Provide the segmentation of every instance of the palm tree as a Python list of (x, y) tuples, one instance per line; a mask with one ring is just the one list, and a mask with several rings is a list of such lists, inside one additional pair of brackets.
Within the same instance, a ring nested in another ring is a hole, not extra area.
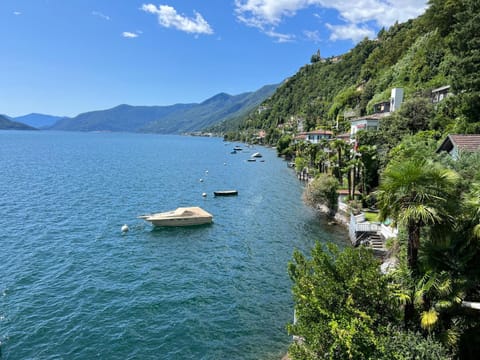
[(452, 221), (452, 207), (459, 199), (455, 197), (456, 187), (459, 177), (453, 170), (447, 169), (436, 163), (419, 160), (409, 160), (393, 163), (387, 167), (382, 176), (379, 190), (376, 192), (381, 221), (391, 218), (398, 224), (406, 228), (408, 235), (408, 246), (407, 250), (408, 264), (413, 273), (417, 273), (418, 253), (420, 242), (420, 232), (422, 227)]
[(462, 295), (464, 292), (464, 280), (458, 278), (450, 272), (429, 270), (417, 279), (413, 279), (411, 272), (404, 264), (400, 264), (391, 274), (391, 288), (394, 299), (400, 304), (404, 306), (405, 311), (405, 315), (404, 319), (406, 328), (410, 327), (414, 329), (419, 329), (418, 325), (425, 331), (430, 333), (435, 332), (437, 337), (443, 338), (447, 343), (449, 347), (455, 346), (454, 342), (459, 339), (454, 335), (458, 332), (457, 320), (459, 319), (458, 314), (454, 315), (462, 300)]
[(345, 154), (348, 150), (349, 146), (346, 142), (340, 139), (336, 139), (331, 142), (331, 146), (332, 150), (336, 151), (337, 159), (336, 170), (337, 168), (336, 174), (335, 174), (337, 178), (340, 183), (343, 183), (342, 174), (341, 170), (344, 166), (344, 160)]

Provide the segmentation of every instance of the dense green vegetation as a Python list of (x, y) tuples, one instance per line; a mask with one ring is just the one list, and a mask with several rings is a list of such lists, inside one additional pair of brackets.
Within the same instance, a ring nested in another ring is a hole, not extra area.
[[(238, 127), (237, 132), (228, 135), (246, 139), (258, 129), (268, 131), (267, 142), (274, 145), (285, 131), (298, 131), (299, 121), (303, 126), (303, 130), (308, 131), (317, 128), (331, 129), (341, 133), (349, 130), (349, 123), (344, 117), (367, 114), (373, 112), (373, 104), (389, 99), (390, 90), (394, 87), (402, 87), (405, 92), (405, 99), (414, 110), (425, 106), (419, 119), (415, 119), (403, 130), (412, 132), (418, 129), (434, 129), (441, 132), (470, 133), (480, 132), (480, 121), (478, 117), (480, 106), (480, 59), (479, 53), (480, 11), (478, 2), (473, 0), (452, 1), (448, 0), (431, 0), (429, 9), (419, 18), (403, 23), (398, 23), (387, 29), (382, 29), (375, 40), (365, 39), (347, 53), (337, 57), (318, 60), (318, 54), (312, 55), (312, 63), (304, 66), (293, 76), (283, 82), (274, 94), (257, 109), (249, 114)], [(431, 89), (450, 84), (455, 95), (434, 110), (430, 103)]]
[(288, 326), (289, 332), (300, 338), (292, 344), (289, 353), (293, 359), (427, 359), (435, 360), (448, 359), (450, 355), (447, 348), (430, 333), (422, 335), (419, 329), (404, 329), (400, 311), (398, 290), (392, 287), (392, 278), (382, 275), (379, 270), (379, 262), (367, 248), (354, 249), (349, 247), (342, 252), (332, 245), (325, 249), (318, 243), (313, 250), (310, 260), (296, 250), (293, 261), (289, 265), (289, 273), (294, 283), (293, 291), (296, 304), (296, 323)]
[[(410, 159), (390, 162), (382, 174), (376, 195), (381, 219), (388, 217), (400, 228), (400, 234), (391, 247), (391, 254), (396, 260), (396, 266), (387, 273), (380, 273), (380, 261), (366, 248), (348, 248), (342, 252), (334, 247), (317, 244), (309, 259), (296, 250), (288, 271), (292, 279), (297, 323), (288, 326), (289, 332), (298, 337), (289, 350), (291, 359), (476, 359), (480, 350), (480, 312), (463, 306), (464, 301), (480, 303), (480, 153), (464, 154), (459, 161), (454, 161), (447, 155), (432, 156), (428, 153), (418, 154)], [(410, 141), (402, 144), (402, 154), (413, 153), (423, 146)], [(311, 182), (325, 181), (326, 174)]]
[[(480, 350), (480, 311), (465, 307), (466, 302), (480, 302), (480, 152), (462, 155), (456, 161), (446, 154), (437, 154), (436, 149), (447, 134), (480, 134), (480, 0), (430, 0), (426, 13), (416, 19), (381, 30), (375, 40), (365, 39), (348, 53), (335, 58), (321, 59), (318, 53), (312, 55), (311, 62), (282, 84), (273, 96), (246, 117), (235, 132), (230, 132), (226, 136), (254, 142), (260, 129), (265, 132), (264, 142), (276, 146), (279, 155), (294, 160), (296, 171), (310, 174), (312, 178), (304, 196), (308, 203), (330, 206), (332, 216), (336, 209), (332, 195), (337, 187), (348, 189), (351, 211), (375, 207), (381, 221), (387, 220), (399, 228), (399, 237), (388, 245), (395, 265), (389, 272), (381, 273), (379, 263), (369, 251), (362, 248), (341, 250), (317, 245), (308, 257), (296, 251), (288, 271), (292, 279), (297, 323), (288, 326), (289, 332), (297, 338), (288, 351), (292, 359), (476, 359)], [(373, 113), (374, 105), (388, 100), (393, 87), (404, 88), (404, 100), (400, 109), (381, 119), (379, 130), (361, 130), (355, 134), (355, 145), (339, 139), (312, 144), (297, 137), (298, 133), (315, 129), (329, 130), (339, 134), (349, 131), (351, 118)], [(450, 95), (438, 103), (432, 103), (432, 89), (450, 85)]]

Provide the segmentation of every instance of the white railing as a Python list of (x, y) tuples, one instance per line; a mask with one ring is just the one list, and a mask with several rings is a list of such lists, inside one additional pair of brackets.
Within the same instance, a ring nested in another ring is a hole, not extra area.
[(365, 215), (364, 213), (361, 213), (357, 215), (352, 215), (354, 218), (356, 223), (360, 223), (365, 221), (366, 220)]
[(358, 232), (376, 232), (380, 230), (380, 228), (379, 224), (367, 222), (363, 223), (357, 223), (356, 226), (355, 231)]
[(395, 226), (395, 228), (381, 224), (380, 229), (381, 234), (383, 235), (385, 239), (398, 237), (397, 236), (398, 234), (398, 230)]
[(354, 217), (353, 214), (350, 217), (349, 232), (349, 236), (352, 243), (353, 244), (355, 245), (356, 243), (356, 224), (355, 215)]

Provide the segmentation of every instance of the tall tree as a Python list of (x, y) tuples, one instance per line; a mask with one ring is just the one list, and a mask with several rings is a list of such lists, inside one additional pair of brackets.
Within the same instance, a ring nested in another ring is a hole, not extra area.
[(356, 249), (348, 248), (341, 252), (333, 244), (326, 250), (318, 242), (311, 253), (311, 259), (307, 258), (298, 251), (295, 251), (293, 260), (289, 265), (289, 274), (294, 283), (293, 292), (295, 301), (296, 323), (289, 326), (289, 333), (303, 338), (303, 342), (292, 344), (289, 352), (293, 359), (362, 359), (379, 358), (379, 350), (377, 346), (378, 336), (389, 322), (397, 321), (398, 309), (391, 300), (387, 278), (380, 274), (378, 262), (369, 249), (363, 248)]
[(414, 160), (391, 163), (386, 169), (381, 178), (380, 186), (377, 192), (378, 205), (380, 210), (380, 217), (383, 221), (390, 217), (398, 224), (406, 228), (408, 235), (408, 243), (407, 254), (409, 267), (416, 274), (418, 261), (418, 252), (420, 244), (420, 232), (423, 226), (436, 224), (452, 220), (449, 209), (455, 202), (456, 186), (458, 182), (458, 177), (457, 173), (438, 164), (421, 160)]
[(335, 169), (334, 174), (337, 178), (341, 185), (343, 182), (343, 177), (342, 170), (344, 166), (346, 155), (351, 145), (340, 139), (334, 139), (330, 144), (332, 150), (336, 152), (336, 163), (334, 166)]

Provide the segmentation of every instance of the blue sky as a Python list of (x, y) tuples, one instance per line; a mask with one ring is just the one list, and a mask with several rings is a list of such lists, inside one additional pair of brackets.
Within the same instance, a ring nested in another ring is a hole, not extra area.
[(425, 11), (427, 0), (212, 0), (195, 1), (163, 0), (159, 2), (127, 0), (0, 0), (0, 113), (12, 116), (19, 116), (34, 112), (62, 116), (73, 116), (86, 111), (110, 108), (123, 103), (134, 105), (168, 105), (178, 103), (200, 102), (220, 92), (226, 92), (233, 95), (256, 90), (267, 84), (279, 83), (310, 61), (311, 55), (319, 49), (323, 57), (345, 53), (364, 37), (374, 38), (381, 27), (388, 27), (396, 21), (402, 22), (421, 14)]

